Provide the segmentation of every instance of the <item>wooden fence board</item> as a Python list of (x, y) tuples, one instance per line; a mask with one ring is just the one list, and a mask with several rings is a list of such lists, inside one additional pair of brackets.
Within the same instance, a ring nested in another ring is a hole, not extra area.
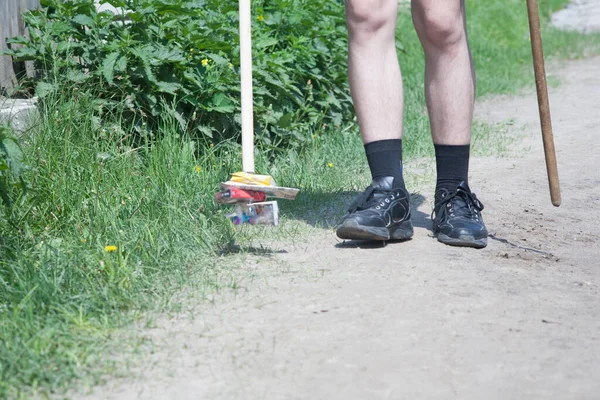
[[(25, 35), (25, 30), (21, 15), (26, 10), (33, 9), (39, 7), (39, 0), (0, 0), (0, 51), (7, 49), (6, 39), (11, 37)], [(11, 58), (7, 56), (0, 56), (0, 90), (9, 92), (15, 87), (16, 83), (15, 73), (19, 73), (26, 68), (24, 65), (13, 65)]]

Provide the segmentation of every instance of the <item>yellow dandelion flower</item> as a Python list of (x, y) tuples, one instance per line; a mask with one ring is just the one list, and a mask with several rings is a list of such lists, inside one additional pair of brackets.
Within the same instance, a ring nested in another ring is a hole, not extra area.
[(214, 147), (214, 144), (212, 143), (210, 143), (209, 147), (212, 148)]
[(208, 59), (204, 59), (202, 60), (201, 61), (201, 65), (205, 67), (209, 64), (209, 60)]
[(234, 64), (230, 63), (228, 64), (230, 69), (233, 69), (233, 65)]
[(331, 162), (327, 164), (329, 168), (333, 168), (334, 166), (335, 165)]
[(262, 22), (264, 20), (264, 16), (263, 15), (259, 15), (257, 18), (258, 21)]
[(113, 252), (117, 250), (118, 249), (117, 246), (112, 245), (108, 245), (106, 246), (105, 246), (104, 250), (107, 252)]
[(198, 173), (202, 172), (202, 167), (200, 166), (195, 166), (194, 169), (195, 172)]

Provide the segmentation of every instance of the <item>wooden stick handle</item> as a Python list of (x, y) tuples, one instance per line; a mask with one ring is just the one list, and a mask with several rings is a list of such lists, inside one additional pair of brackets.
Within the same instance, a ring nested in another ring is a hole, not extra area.
[(253, 105), (252, 68), (251, 10), (251, 0), (239, 0), (240, 49), (241, 91), (241, 111), (242, 133), (242, 166), (244, 172), (255, 173), (254, 158), (254, 138)]
[(538, 4), (538, 0), (527, 0), (527, 3), (532, 51), (535, 76), (542, 135), (551, 200), (552, 204), (558, 207), (561, 203), (561, 197), (556, 156), (552, 128), (547, 86), (544, 62)]

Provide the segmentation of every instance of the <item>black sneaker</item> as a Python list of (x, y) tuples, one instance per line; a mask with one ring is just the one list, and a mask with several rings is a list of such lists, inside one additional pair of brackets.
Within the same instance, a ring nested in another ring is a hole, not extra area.
[(481, 212), (485, 207), (470, 190), (467, 184), (463, 180), (454, 193), (443, 189), (436, 193), (435, 198), (435, 206), (432, 214), (433, 228), (433, 232), (439, 241), (448, 245), (481, 248), (486, 247), (488, 232), (482, 219)]
[(413, 237), (413, 227), (410, 219), (411, 215), (410, 211), (409, 194), (404, 188), (393, 188), (393, 177), (384, 177), (374, 180), (361, 195), (356, 198), (350, 206), (348, 213), (337, 228), (337, 236), (342, 239), (365, 240), (404, 240)]

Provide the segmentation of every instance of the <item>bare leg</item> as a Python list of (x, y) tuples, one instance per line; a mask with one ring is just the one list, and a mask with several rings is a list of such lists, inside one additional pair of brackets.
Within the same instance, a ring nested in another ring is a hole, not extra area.
[(412, 12), (414, 24), (424, 50), (426, 63), (425, 82), (425, 92), (434, 143), (448, 145), (465, 145), (470, 143), (471, 129), (473, 114), (475, 87), (475, 73), (467, 38), (465, 10), (464, 0), (412, 0)]
[(395, 46), (395, 31), (398, 7), (398, 0), (346, 0), (346, 17), (349, 33), (349, 81), (355, 109), (364, 143), (390, 139), (398, 139), (402, 138), (403, 98), (402, 79)]

